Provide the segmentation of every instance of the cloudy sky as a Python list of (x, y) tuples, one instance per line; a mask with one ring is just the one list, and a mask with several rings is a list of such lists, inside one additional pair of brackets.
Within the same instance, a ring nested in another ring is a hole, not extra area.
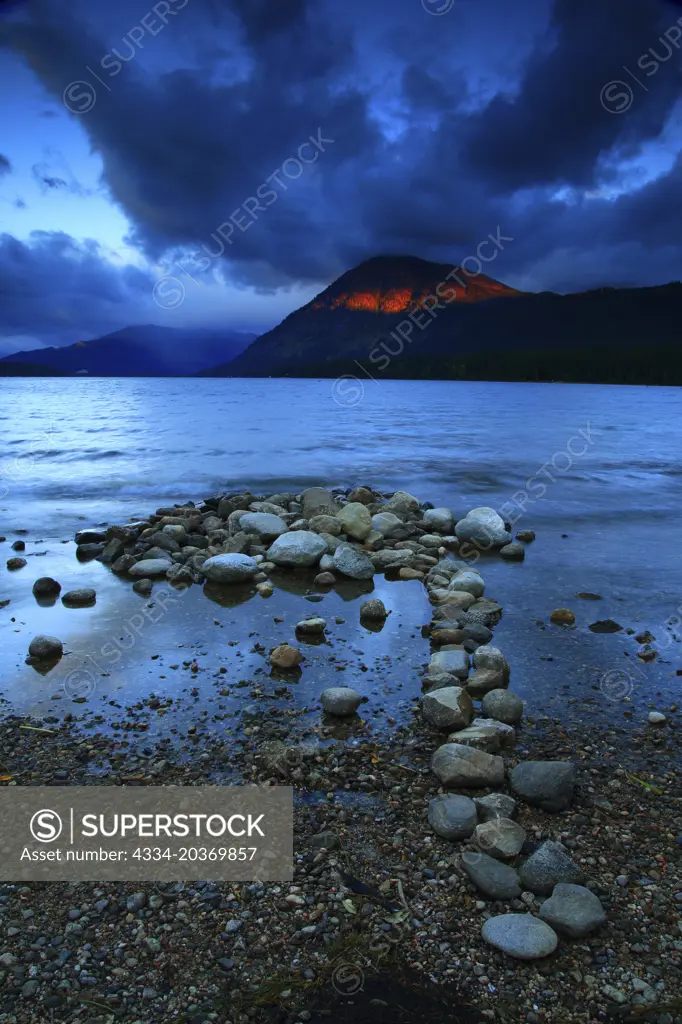
[(520, 289), (567, 291), (606, 285), (652, 285), (682, 278), (682, 6), (667, 0), (165, 0), (118, 0), (114, 5), (78, 0), (15, 0), (0, 7), (0, 264), (0, 352), (83, 340), (138, 322), (266, 330), (357, 262), (380, 253), (410, 254), (453, 264), (474, 253), (491, 232), (509, 239), (485, 272)]

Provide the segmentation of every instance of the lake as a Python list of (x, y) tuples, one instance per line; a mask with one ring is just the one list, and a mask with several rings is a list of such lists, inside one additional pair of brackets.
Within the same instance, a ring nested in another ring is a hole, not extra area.
[[(202, 648), (208, 663), (255, 671), (263, 662), (245, 648), (226, 648), (220, 629), (239, 635), (244, 623), (274, 642), (272, 616), (310, 614), (310, 592), (278, 589), (273, 598), (207, 610), (202, 588), (192, 587), (157, 625), (149, 625), (127, 649), (118, 641), (142, 600), (98, 562), (77, 563), (73, 539), (76, 529), (143, 516), (165, 504), (245, 487), (262, 494), (312, 485), (347, 486), (364, 483), (388, 491), (400, 488), (463, 516), (472, 506), (491, 505), (515, 525), (538, 533), (522, 564), (503, 563), (497, 556), (480, 560), (488, 595), (499, 599), (505, 612), (494, 638), (512, 664), (512, 686), (526, 701), (529, 712), (580, 716), (581, 720), (642, 719), (649, 707), (665, 711), (680, 696), (681, 649), (668, 624), (682, 603), (679, 545), (682, 501), (682, 390), (671, 388), (469, 382), (258, 379), (52, 379), (3, 379), (0, 424), (0, 532), (7, 537), (0, 572), (0, 599), (12, 602), (0, 610), (2, 689), (8, 708), (25, 713), (57, 713), (59, 687), (76, 664), (97, 679), (97, 698), (133, 699), (153, 686), (159, 691), (183, 690), (167, 665), (177, 647)], [(370, 658), (383, 683), (385, 714), (404, 712), (419, 689), (416, 671), (428, 658), (428, 647), (418, 634), (430, 610), (420, 583), (390, 584), (378, 575), (375, 590), (396, 611), (381, 634), (356, 627), (358, 592), (332, 593), (314, 608), (326, 617), (344, 615), (348, 626), (336, 640), (351, 661)], [(93, 610), (38, 605), (30, 590), (34, 578), (55, 575), (64, 588), (94, 585), (99, 597)], [(30, 637), (40, 632), (61, 636), (71, 653), (46, 679), (24, 663)], [(662, 655), (650, 665), (636, 659), (638, 644), (628, 630), (653, 632)], [(12, 541), (24, 536), (29, 566), (12, 574), (4, 567)], [(297, 699), (310, 701), (331, 678), (329, 667), (318, 660), (313, 683), (297, 689)], [(576, 630), (548, 625), (549, 612), (567, 606), (577, 614)], [(621, 633), (602, 635), (589, 631), (590, 623), (611, 617), (625, 627)], [(379, 668), (390, 657), (403, 659), (406, 675), (389, 680)], [(113, 636), (122, 653), (113, 665), (96, 654)], [(578, 592), (597, 592), (601, 601), (579, 600)], [(148, 663), (152, 646), (166, 668)]]

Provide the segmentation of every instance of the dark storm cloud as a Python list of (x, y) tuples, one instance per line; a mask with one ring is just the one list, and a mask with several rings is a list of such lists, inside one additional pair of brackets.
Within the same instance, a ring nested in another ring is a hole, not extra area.
[[(28, 17), (0, 27), (0, 40), (22, 55), (58, 100), (73, 81), (88, 81), (95, 104), (76, 116), (104, 164), (104, 183), (132, 223), (131, 242), (154, 261), (164, 254), (215, 252), (232, 279), (266, 290), (300, 281), (324, 281), (364, 258), (387, 251), (443, 260), (462, 258), (497, 229), (514, 240), (487, 269), (493, 276), (532, 288), (575, 288), (602, 283), (673, 278), (681, 244), (674, 238), (681, 184), (678, 167), (641, 189), (614, 199), (613, 189), (624, 175), (622, 160), (634, 160), (664, 130), (679, 92), (679, 50), (674, 48), (649, 79), (637, 62), (652, 46), (664, 56), (659, 37), (675, 22), (676, 8), (651, 0), (531, 0), (512, 9), (500, 0), (458, 5), (444, 17), (430, 17), (417, 0), (350, 0), (342, 6), (329, 0), (191, 0), (112, 73), (100, 62), (122, 36), (99, 30), (90, 6), (65, 9), (54, 0), (34, 0)], [(645, 87), (633, 89), (631, 108), (618, 114), (601, 101), (605, 85), (627, 77), (623, 65), (640, 75)], [(285, 161), (298, 160), (299, 147), (319, 132), (332, 142), (293, 180), (281, 171)], [(115, 12), (125, 29), (140, 22), (148, 7), (123, 0)], [(514, 61), (495, 70), (497, 95), (491, 94), (490, 69), (510, 36)], [(271, 185), (276, 197), (254, 213), (253, 202)], [(560, 187), (575, 194), (569, 203), (556, 199)], [(198, 68), (187, 51), (192, 51), (211, 63)], [(93, 67), (105, 86), (85, 72)], [(276, 172), (284, 184), (272, 186)]]
[(12, 166), (8, 158), (1, 154), (0, 155), (0, 177), (10, 174), (12, 170)]
[[(34, 232), (27, 244), (7, 234), (0, 235), (0, 301), (2, 337), (32, 337), (42, 339), (45, 344), (61, 344), (99, 335), (118, 328), (127, 321), (128, 312), (148, 297), (151, 286), (150, 277), (131, 265), (118, 268), (106, 260), (98, 244), (92, 240), (81, 244), (62, 232)], [(5, 351), (16, 349), (17, 345), (9, 345)]]

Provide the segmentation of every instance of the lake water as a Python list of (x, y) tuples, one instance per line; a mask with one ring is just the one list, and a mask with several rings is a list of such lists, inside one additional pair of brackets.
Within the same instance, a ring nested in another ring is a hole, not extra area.
[[(531, 712), (572, 713), (605, 721), (634, 709), (640, 721), (650, 706), (665, 711), (680, 695), (681, 648), (665, 625), (682, 605), (680, 538), (682, 495), (682, 393), (681, 389), (483, 382), (140, 379), (4, 379), (0, 420), (0, 533), (6, 536), (0, 568), (0, 599), (12, 602), (0, 611), (2, 690), (10, 708), (23, 712), (54, 713), (60, 683), (79, 658), (98, 679), (98, 699), (132, 699), (150, 688), (182, 690), (171, 671), (148, 665), (151, 646), (167, 666), (179, 646), (203, 648), (208, 664), (239, 664), (218, 631), (232, 630), (238, 640), (245, 621), (265, 639), (274, 616), (282, 612), (293, 622), (311, 613), (310, 593), (277, 590), (273, 598), (207, 610), (202, 588), (194, 587), (111, 664), (95, 654), (140, 611), (141, 599), (97, 562), (78, 564), (72, 539), (77, 528), (142, 516), (164, 504), (245, 487), (262, 494), (319, 484), (344, 487), (363, 482), (383, 490), (403, 489), (461, 516), (473, 506), (488, 505), (538, 535), (522, 564), (507, 564), (495, 557), (480, 560), (488, 595), (499, 599), (505, 612), (494, 638), (512, 663), (512, 687), (524, 697)], [(419, 639), (419, 626), (430, 617), (423, 590), (418, 583), (390, 584), (377, 576), (376, 591), (396, 612), (382, 633), (368, 633), (356, 625), (358, 593), (331, 594), (314, 607), (316, 613), (347, 618), (346, 632), (336, 640), (351, 660), (403, 658), (406, 676), (382, 681), (386, 709), (398, 713), (418, 691), (417, 666), (428, 659), (428, 645)], [(95, 585), (99, 600), (92, 610), (38, 605), (30, 592), (34, 578), (55, 575), (64, 587)], [(30, 637), (40, 632), (61, 636), (71, 653), (46, 679), (23, 663)], [(661, 657), (651, 665), (637, 661), (634, 635), (591, 633), (589, 623), (610, 617), (638, 632), (648, 627), (659, 642)], [(4, 567), (12, 540), (25, 537), (29, 566), (12, 574)], [(314, 686), (297, 689), (297, 700), (311, 700), (333, 676), (318, 658)], [(575, 631), (548, 625), (548, 614), (555, 607), (570, 607), (578, 617)], [(242, 670), (263, 662), (242, 647)], [(580, 600), (577, 592), (600, 593), (602, 601)]]

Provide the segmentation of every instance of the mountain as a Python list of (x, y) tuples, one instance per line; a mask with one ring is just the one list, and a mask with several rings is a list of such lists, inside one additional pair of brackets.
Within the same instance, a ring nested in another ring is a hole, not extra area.
[[(321, 294), (255, 341), (234, 360), (202, 372), (201, 376), (256, 376), (337, 377), (346, 374), (379, 378), (445, 379), (549, 380), (682, 385), (682, 283), (646, 288), (603, 288), (572, 294), (518, 292), (484, 275), (470, 278), (458, 271), (459, 285), (451, 267), (407, 257), (382, 257), (367, 261), (342, 276)], [(443, 298), (440, 309), (429, 299), (430, 310), (408, 320), (408, 311), (430, 294)], [(455, 298), (444, 290), (454, 283)]]
[(471, 278), (450, 264), (439, 264), (408, 256), (383, 256), (369, 259), (344, 274), (305, 306), (291, 314), (275, 328), (261, 336), (232, 362), (218, 366), (202, 375), (225, 376), (264, 376), (286, 372), (310, 362), (324, 361), (349, 355), (366, 357), (376, 342), (401, 322), (412, 308), (428, 299), (428, 304), (434, 307), (434, 323), (444, 311), (436, 309), (433, 303), (438, 299), (444, 307), (447, 303), (475, 306), (493, 299), (511, 299), (523, 294), (483, 274)]
[(51, 366), (39, 363), (23, 362), (11, 362), (0, 361), (0, 376), (11, 377), (56, 376), (64, 376), (64, 372)]
[(0, 375), (7, 375), (7, 365), (24, 363), (49, 367), (52, 373), (71, 375), (84, 371), (93, 376), (176, 376), (193, 375), (205, 368), (235, 358), (256, 336), (252, 334), (226, 330), (186, 329), (148, 325), (129, 327), (97, 339), (79, 342), (69, 346), (44, 348), (13, 353), (0, 361)]

